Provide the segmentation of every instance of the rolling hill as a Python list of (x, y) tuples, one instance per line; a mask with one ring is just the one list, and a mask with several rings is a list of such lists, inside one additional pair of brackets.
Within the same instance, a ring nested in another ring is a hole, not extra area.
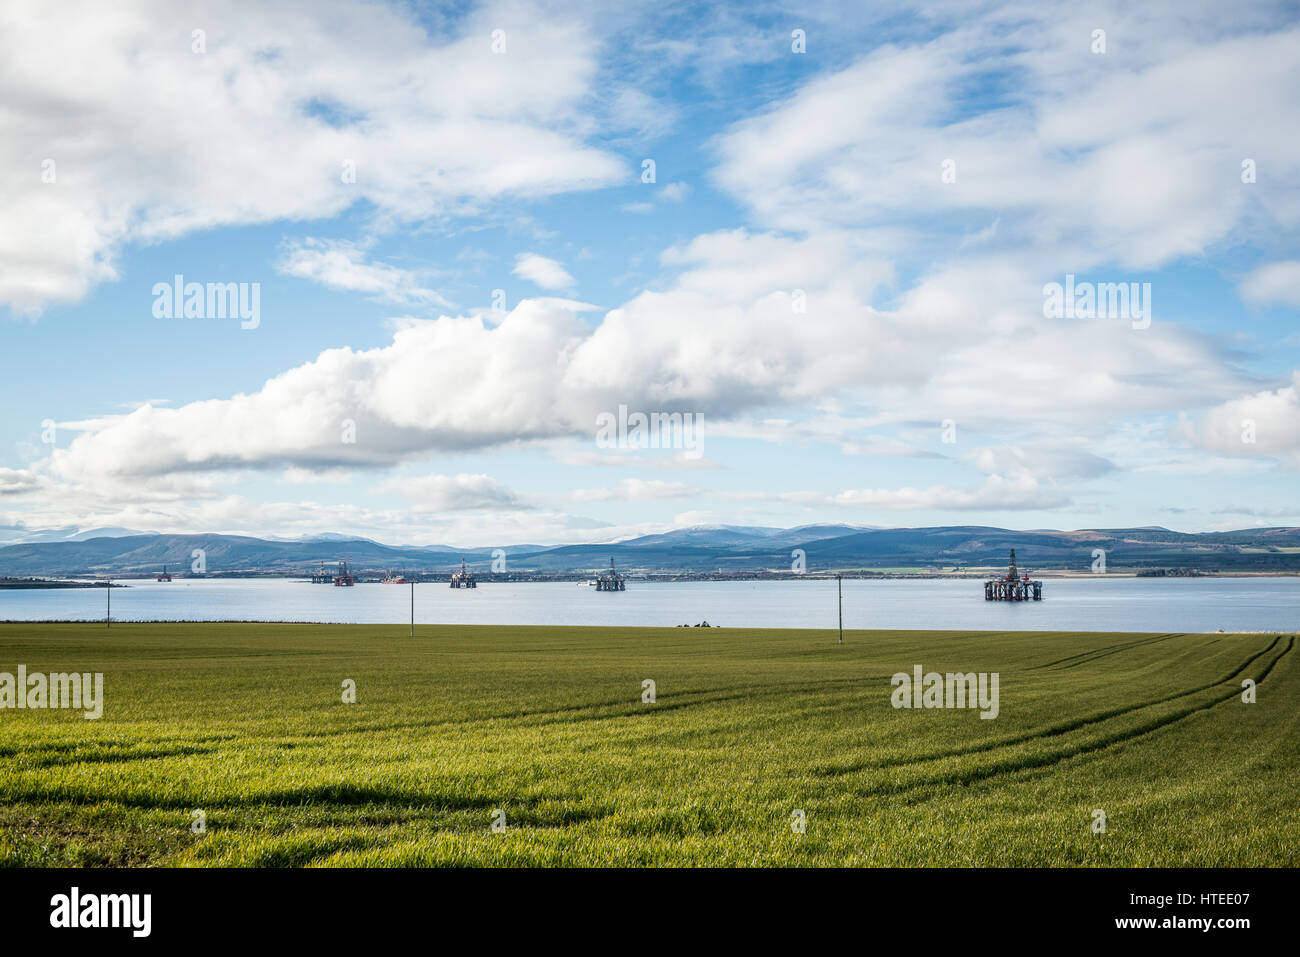
[[(586, 574), (615, 560), (620, 569), (634, 573), (720, 574), (789, 573), (796, 548), (802, 550), (808, 572), (870, 570), (977, 571), (1004, 566), (1009, 549), (1015, 548), (1020, 566), (1036, 570), (1088, 572), (1098, 549), (1105, 550), (1108, 571), (1175, 568), (1206, 572), (1300, 572), (1300, 528), (1269, 528), (1210, 533), (1182, 533), (1159, 527), (1110, 529), (1020, 531), (981, 526), (882, 529), (840, 525), (813, 525), (790, 529), (742, 526), (694, 527), (612, 543), (504, 546), (511, 573)], [(493, 549), (385, 545), (368, 539), (332, 535), (308, 540), (286, 541), (220, 534), (178, 535), (144, 534), (10, 545), (0, 549), (0, 577), (61, 577), (154, 574), (165, 565), (176, 574), (189, 573), (194, 550), (204, 550), (208, 575), (304, 575), (321, 563), (345, 559), (360, 573), (381, 573), (391, 568), (409, 574), (445, 574), (463, 558), (482, 572), (489, 571)]]

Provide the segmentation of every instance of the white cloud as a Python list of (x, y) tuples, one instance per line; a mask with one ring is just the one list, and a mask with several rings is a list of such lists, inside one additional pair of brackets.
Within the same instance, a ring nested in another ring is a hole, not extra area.
[(1300, 308), (1300, 261), (1282, 261), (1264, 265), (1247, 274), (1240, 282), (1240, 289), (1243, 299), (1256, 304), (1269, 304), (1278, 303)]
[(775, 493), (757, 492), (736, 493), (728, 497), (736, 501), (769, 501), (806, 507), (859, 508), (889, 511), (956, 511), (1013, 509), (1017, 511), (1051, 509), (1070, 504), (1070, 497), (1058, 490), (1042, 485), (1032, 476), (1022, 473), (1012, 476), (990, 475), (978, 486), (965, 488), (944, 484), (919, 487), (845, 489), (838, 492), (796, 491)]
[(684, 182), (678, 181), (669, 183), (664, 186), (659, 190), (658, 195), (663, 201), (675, 203), (680, 202), (685, 199), (691, 190), (690, 185)]
[(653, 97), (634, 86), (620, 87), (609, 99), (607, 107), (607, 121), (610, 128), (640, 142), (656, 139), (671, 131), (678, 120), (678, 110), (671, 102)]
[[(24, 473), (0, 472), (0, 492), (41, 500), (41, 514), (127, 526), (306, 521), (296, 502), (251, 509), (210, 482), (245, 469), (278, 470), (291, 483), (450, 452), (544, 441), (561, 462), (653, 468), (717, 467), (677, 455), (588, 451), (597, 414), (619, 407), (703, 413), (717, 435), (837, 444), (846, 454), (952, 456), (987, 476), (981, 484), (780, 493), (772, 501), (828, 508), (955, 509), (1054, 507), (1070, 500), (1053, 482), (1094, 480), (1119, 465), (1191, 474), (1211, 468), (1250, 471), (1300, 453), (1296, 385), (1268, 390), (1220, 343), (1179, 324), (1158, 281), (1153, 325), (1042, 318), (1041, 283), (1070, 271), (1146, 269), (1207, 250), (1252, 226), (1267, 238), (1300, 222), (1300, 195), (1285, 187), (1300, 174), (1300, 30), (1257, 36), (1252, 17), (1187, 22), (1177, 5), (1103, 6), (1113, 54), (1087, 54), (1094, 11), (992, 5), (912, 46), (883, 46), (836, 72), (817, 74), (794, 93), (718, 136), (715, 181), (751, 213), (750, 228), (710, 231), (662, 252), (663, 273), (597, 323), (579, 320), (580, 302), (526, 299), (507, 315), (398, 319), (389, 346), (329, 349), (248, 393), (60, 425), (83, 434)], [(25, 310), (83, 295), (91, 283), (115, 277), (120, 248), (224, 224), (320, 219), (361, 202), (378, 225), (492, 211), (494, 202), (619, 182), (626, 162), (584, 144), (611, 117), (639, 136), (656, 136), (655, 100), (624, 88), (601, 96), (592, 31), (527, 7), (490, 7), (455, 24), (451, 41), (435, 44), (397, 8), (340, 1), (329, 17), (224, 1), (210, 6), (207, 54), (154, 27), (165, 7), (141, 1), (108, 17), (89, 4), (66, 25), (37, 4), (0, 38), (7, 108), (0, 116), (0, 215), (15, 227), (0, 237), (0, 300)], [(280, 266), (288, 273), (387, 302), (440, 303), (425, 273), (371, 260), (367, 244), (310, 238), (290, 246)], [(562, 536), (603, 523), (547, 512), (483, 474), (394, 479), (386, 488), (423, 501), (427, 522), (459, 502), (492, 517), (492, 529)], [(1245, 276), (1239, 288), (1246, 301), (1297, 305), (1300, 262), (1273, 262)], [(514, 273), (548, 291), (577, 285), (562, 263), (527, 251)], [(579, 501), (649, 500), (694, 490), (685, 483), (628, 481)], [(1154, 413), (1164, 416), (1142, 451), (1101, 452), (1123, 424)], [(402, 528), (396, 513), (356, 508), (339, 513), (358, 526)], [(509, 13), (509, 56), (487, 53), (488, 24)], [(951, 450), (915, 437), (955, 418), (962, 440)], [(1186, 412), (1191, 448), (1168, 450), (1167, 421)], [(58, 182), (41, 184), (32, 157), (56, 157)], [(678, 181), (644, 195), (680, 202), (690, 188)], [(1240, 183), (1243, 153), (1257, 160), (1260, 182)], [(343, 158), (357, 160), (357, 183), (339, 182)], [(1257, 445), (1240, 442), (1243, 418), (1257, 422)], [(945, 158), (956, 161), (956, 183), (939, 182)]]
[(666, 450), (608, 449), (582, 449), (571, 442), (552, 445), (551, 454), (555, 461), (572, 467), (602, 467), (671, 470), (709, 470), (723, 468), (720, 464), (694, 452)]
[(549, 290), (571, 289), (577, 282), (558, 261), (533, 253), (525, 253), (518, 256), (513, 270), (514, 275), (532, 282), (542, 288)]
[(281, 476), (282, 481), (295, 485), (303, 485), (333, 483), (337, 484), (351, 482), (352, 472), (345, 469), (308, 469), (292, 467), (286, 469)]
[(979, 449), (971, 456), (972, 463), (982, 473), (1037, 480), (1047, 478), (1059, 480), (1086, 479), (1096, 478), (1114, 471), (1116, 467), (1112, 462), (1085, 449), (1073, 448), (1027, 448), (1015, 446), (992, 446)]
[[(330, 349), (313, 361), (272, 378), (257, 392), (60, 426), (85, 433), (51, 456), (51, 467), (63, 477), (165, 473), (233, 468), (386, 466), (426, 453), (593, 434), (597, 415), (626, 404), (631, 410), (702, 413), (706, 424), (761, 410), (843, 396), (880, 411), (881, 423), (958, 418), (960, 429), (979, 423), (994, 429), (1010, 415), (1020, 431), (1035, 422), (1097, 429), (1110, 420), (1144, 412), (1207, 407), (1242, 393), (1247, 380), (1227, 365), (1211, 344), (1167, 321), (1139, 331), (1122, 322), (1043, 320), (1037, 291), (1024, 273), (994, 264), (951, 271), (927, 278), (889, 312), (867, 306), (865, 296), (891, 274), (859, 236), (837, 232), (800, 241), (726, 231), (667, 251), (664, 262), (686, 267), (667, 289), (637, 295), (594, 327), (574, 314), (587, 306), (560, 300), (523, 300), (494, 327), (476, 316), (403, 322), (389, 346), (362, 351)], [(796, 286), (803, 287), (805, 312), (796, 312)], [(346, 441), (344, 423), (355, 422), (355, 442)], [(1023, 309), (1017, 290), (1036, 308)]]
[(446, 306), (451, 305), (437, 292), (422, 285), (416, 273), (384, 263), (369, 261), (367, 248), (345, 240), (307, 238), (290, 244), (277, 265), (278, 272), (313, 281), (335, 290), (360, 292), (380, 301), (399, 303), (422, 303)]
[(1256, 508), (1240, 506), (1234, 506), (1214, 510), (1214, 514), (1241, 515), (1262, 518), (1294, 518), (1300, 515), (1300, 508), (1295, 507), (1261, 508)]
[[(814, 78), (786, 100), (721, 135), (715, 143), (721, 160), (714, 181), (746, 203), (762, 223), (794, 231), (923, 220), (932, 233), (962, 232), (997, 215), (999, 229), (984, 240), (1001, 248), (1018, 248), (1078, 271), (1102, 261), (1143, 269), (1196, 253), (1255, 218), (1300, 222), (1300, 199), (1286, 186), (1300, 176), (1300, 30), (1293, 27), (1267, 35), (1246, 33), (1247, 23), (1206, 21), (1191, 30), (1178, 7), (1161, 5), (1139, 14), (1107, 13), (1113, 51), (1101, 57), (1087, 51), (1097, 10), (1005, 4), (915, 47), (882, 46), (838, 72)], [(1270, 181), (1247, 185), (1240, 179), (1242, 158), (1253, 158)], [(996, 108), (972, 109), (966, 103), (1003, 95), (988, 88), (1002, 76), (1008, 88)], [(943, 163), (954, 163), (955, 182), (942, 182)], [(1120, 43), (1141, 35), (1141, 50)]]
[(1240, 457), (1275, 456), (1295, 467), (1300, 467), (1300, 372), (1294, 372), (1290, 385), (1232, 399), (1206, 412), (1197, 424), (1186, 420), (1180, 431), (1199, 447), (1222, 455)]
[(476, 508), (417, 509), (375, 508), (352, 501), (344, 502), (298, 499), (292, 502), (262, 501), (234, 494), (179, 500), (102, 495), (83, 487), (75, 491), (48, 497), (37, 507), (19, 514), (0, 512), (0, 532), (6, 528), (28, 532), (0, 538), (28, 538), (33, 529), (118, 527), (139, 528), (165, 533), (215, 532), (292, 538), (327, 531), (359, 535), (388, 543), (427, 544), (508, 544), (526, 542), (570, 542), (612, 538), (666, 529), (662, 526), (616, 525), (550, 510), (484, 506)]
[(478, 318), (450, 318), (412, 323), (396, 331), (390, 346), (357, 352), (349, 348), (329, 349), (312, 361), (274, 377), (255, 393), (191, 403), (172, 410), (145, 406), (127, 415), (62, 425), (65, 429), (86, 431), (52, 454), (51, 466), (61, 476), (155, 474), (181, 471), (293, 465), (306, 468), (388, 465), (433, 449), (473, 448), (570, 433), (594, 421), (595, 411), (579, 425), (574, 402), (555, 373), (554, 358), (575, 348), (590, 331), (572, 312), (556, 304), (525, 301), (493, 329)]
[(32, 491), (39, 487), (39, 481), (36, 475), (29, 470), (0, 467), (0, 495), (15, 495)]
[[(677, 181), (669, 183), (658, 189), (652, 195), (655, 201), (662, 203), (680, 203), (688, 196), (692, 188), (688, 183)], [(650, 201), (636, 201), (623, 204), (619, 207), (622, 211), (637, 214), (646, 214), (652, 212), (656, 209), (655, 203)]]
[(576, 489), (570, 495), (575, 502), (638, 501), (690, 498), (700, 494), (701, 489), (684, 483), (655, 480), (625, 479), (615, 486), (606, 488)]
[[(488, 5), (449, 25), (446, 40), (433, 41), (404, 7), (339, 0), (324, 17), (314, 6), (214, 0), (191, 19), (206, 32), (206, 53), (191, 52), (191, 22), (181, 23), (163, 0), (138, 0), (106, 6), (89, 0), (53, 7), (38, 0), (10, 0), (0, 36), (0, 63), (4, 64), (5, 109), (0, 114), (0, 220), (0, 301), (23, 313), (82, 298), (93, 283), (118, 278), (117, 258), (124, 244), (164, 240), (218, 226), (330, 217), (358, 202), (371, 203), (377, 220), (403, 222), (472, 211), (492, 202), (609, 185), (625, 176), (625, 162), (582, 141), (587, 128), (580, 104), (590, 91), (597, 65), (597, 38), (573, 19), (524, 4)], [(503, 22), (510, 24), (508, 56), (491, 54), (489, 33)], [(54, 161), (55, 181), (41, 182), (44, 159)], [(344, 182), (347, 161), (355, 164), (355, 182)]]
[(930, 510), (941, 511), (964, 510), (1036, 510), (1057, 508), (1069, 504), (1069, 497), (1057, 491), (1042, 486), (1030, 476), (1021, 475), (1008, 478), (992, 474), (979, 486), (972, 488), (960, 488), (947, 485), (935, 485), (924, 488), (905, 487), (897, 489), (871, 488), (846, 490), (835, 495), (832, 500), (836, 505), (891, 510)]
[(414, 503), (417, 511), (443, 512), (464, 509), (514, 509), (527, 507), (517, 494), (486, 474), (461, 474), (453, 475), (428, 475), (413, 477), (394, 477), (380, 485), (379, 491), (400, 493)]

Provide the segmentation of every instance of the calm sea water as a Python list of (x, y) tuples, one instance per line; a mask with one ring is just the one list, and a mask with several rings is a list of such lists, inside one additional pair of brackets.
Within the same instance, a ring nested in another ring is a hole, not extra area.
[[(1046, 579), (1042, 603), (984, 602), (981, 582), (966, 580), (847, 580), (842, 584), (845, 628), (1193, 632), (1220, 631), (1295, 631), (1300, 629), (1300, 577), (1270, 578), (1126, 579)], [(837, 625), (835, 581), (798, 580), (755, 582), (629, 583), (625, 593), (604, 593), (572, 583), (486, 583), (473, 590), (452, 590), (444, 584), (415, 585), (416, 623), (606, 626), (671, 626), (706, 621), (719, 626), (832, 628)], [(372, 584), (343, 588), (282, 579), (136, 581), (112, 592), (113, 620), (245, 620), (404, 624), (410, 617), (411, 586)], [(0, 620), (102, 620), (105, 609), (104, 589), (0, 590)]]

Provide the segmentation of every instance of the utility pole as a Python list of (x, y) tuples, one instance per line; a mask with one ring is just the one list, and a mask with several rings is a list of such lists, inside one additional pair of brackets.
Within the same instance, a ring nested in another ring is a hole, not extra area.
[(842, 603), (842, 575), (837, 574), (838, 601), (839, 607), (839, 644), (843, 645), (843, 626)]
[(411, 607), (411, 613), (410, 636), (414, 638), (414, 581), (412, 578), (411, 584), (411, 597), (410, 601)]
[(107, 581), (106, 594), (107, 605), (106, 612), (106, 628), (111, 628), (111, 578)]

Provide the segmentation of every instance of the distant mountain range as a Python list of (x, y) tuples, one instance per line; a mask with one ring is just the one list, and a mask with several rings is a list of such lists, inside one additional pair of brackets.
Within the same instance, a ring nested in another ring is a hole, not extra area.
[[(1205, 572), (1300, 572), (1300, 528), (1270, 528), (1211, 533), (1181, 533), (1159, 527), (1065, 531), (1045, 530), (1021, 531), (979, 526), (884, 528), (826, 524), (785, 529), (747, 526), (696, 526), (614, 543), (549, 546), (525, 545), (503, 546), (509, 574), (588, 574), (614, 561), (621, 571), (632, 574), (737, 575), (790, 572), (800, 549), (808, 572), (890, 571), (973, 572), (1005, 566), (1010, 548), (1015, 548), (1019, 565), (1032, 570), (1089, 572), (1096, 548), (1104, 551), (1108, 571), (1181, 568)], [(445, 574), (463, 558), (481, 574), (489, 572), (495, 549), (385, 545), (368, 539), (330, 534), (299, 540), (278, 540), (219, 534), (172, 535), (147, 534), (64, 536), (58, 541), (36, 541), (0, 547), (0, 577), (56, 577), (153, 575), (165, 566), (174, 574), (190, 574), (193, 551), (203, 549), (208, 575), (307, 575), (321, 564), (345, 559), (359, 574), (381, 574), (389, 569), (409, 575)]]

